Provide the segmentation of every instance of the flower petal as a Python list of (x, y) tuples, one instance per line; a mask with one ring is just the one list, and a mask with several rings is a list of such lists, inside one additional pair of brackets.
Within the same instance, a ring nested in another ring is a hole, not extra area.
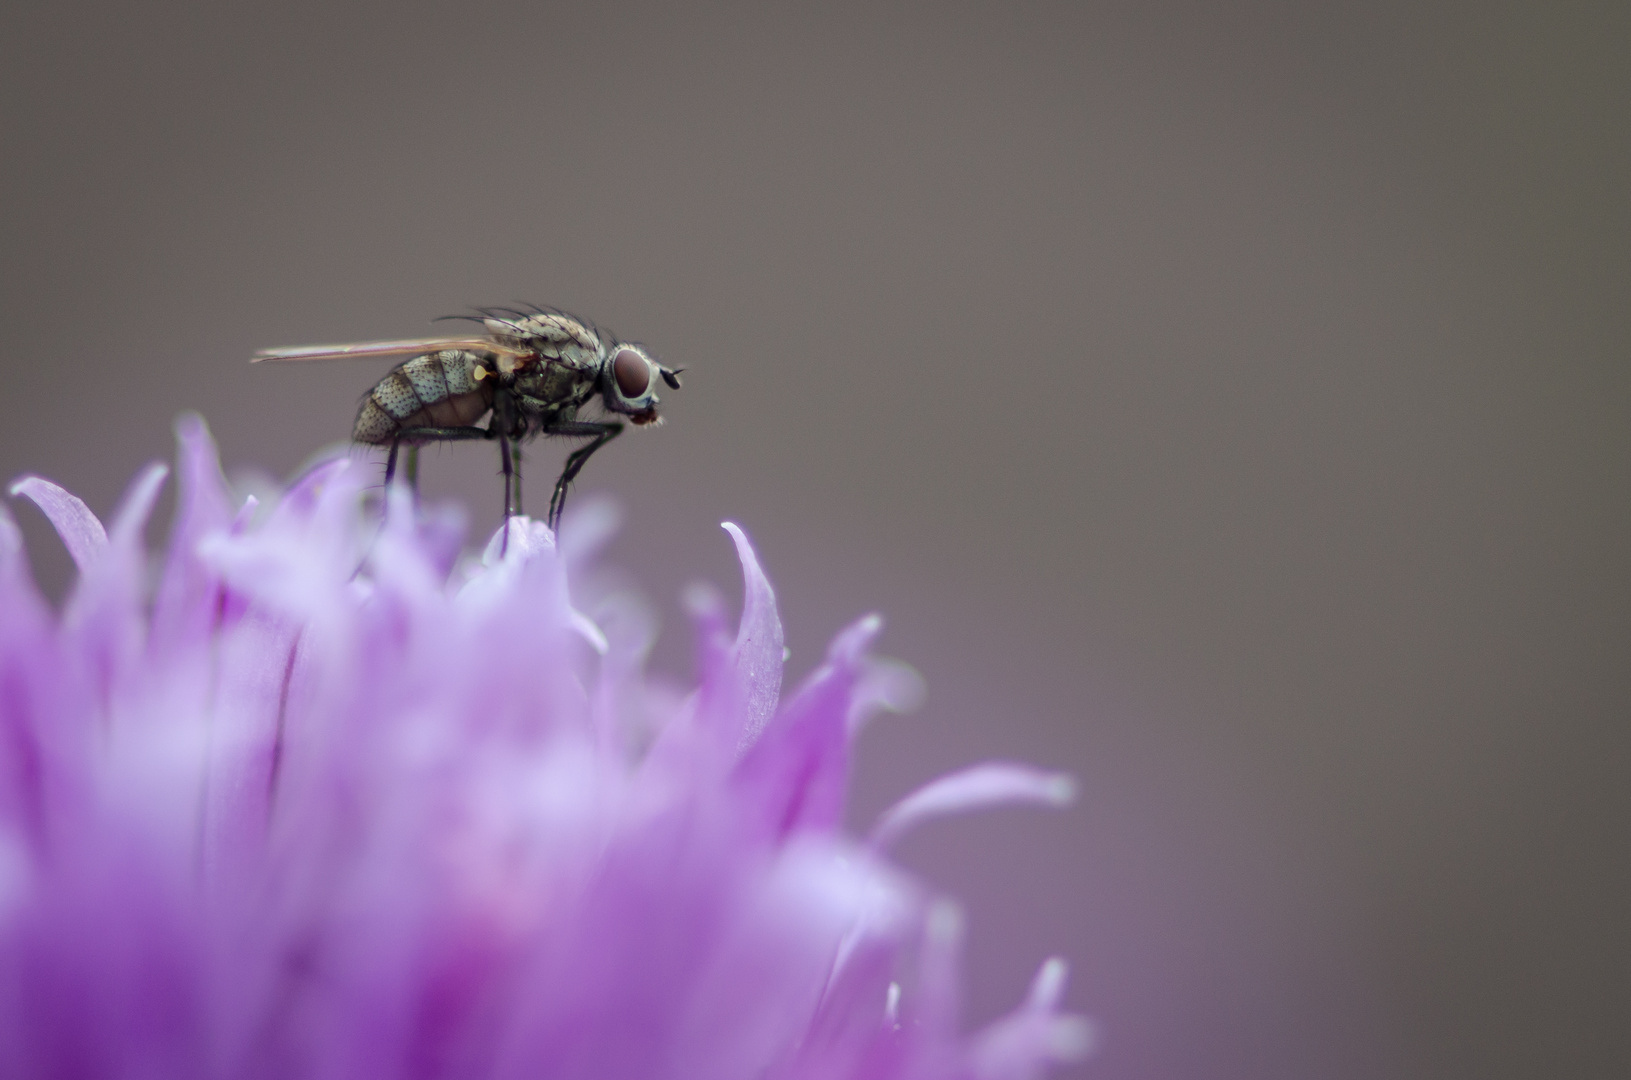
[(744, 575), (744, 597), (743, 610), (733, 654), (734, 664), (744, 685), (746, 714), (740, 744), (744, 748), (752, 744), (776, 710), (783, 676), (784, 636), (772, 588), (744, 531), (734, 523), (721, 524), (734, 541)]
[(1077, 1061), (1089, 1055), (1097, 1038), (1093, 1026), (1082, 1017), (1057, 1013), (1064, 991), (1068, 969), (1062, 958), (1054, 957), (1044, 962), (1034, 979), (1026, 1002), (1012, 1013), (989, 1026), (977, 1036), (970, 1050), (971, 1073), (978, 1080), (1037, 1080), (1053, 1065)]
[(861, 677), (856, 687), (848, 720), (848, 728), (852, 739), (880, 711), (899, 713), (911, 712), (920, 707), (926, 695), (926, 687), (922, 677), (912, 666), (900, 661), (882, 657), (869, 659), (863, 668)]
[(135, 554), (142, 542), (142, 534), (162, 486), (169, 473), (169, 467), (159, 461), (147, 465), (132, 483), (116, 514), (110, 536), (110, 544)]
[(108, 536), (101, 522), (82, 500), (51, 482), (35, 476), (27, 476), (16, 481), (10, 486), (12, 496), (22, 495), (33, 501), (50, 521), (82, 575), (98, 559), (108, 546)]
[(149, 647), (150, 654), (163, 655), (173, 649), (203, 650), (220, 605), (219, 579), (198, 557), (197, 546), (205, 535), (230, 527), (233, 517), (214, 442), (202, 419), (187, 413), (175, 424), (178, 447), (178, 501), (165, 567), (156, 592)]
[(1028, 766), (1006, 763), (985, 763), (941, 777), (910, 794), (881, 815), (868, 839), (875, 848), (885, 849), (918, 825), (936, 818), (1005, 804), (1026, 803), (1057, 807), (1068, 805), (1075, 796), (1074, 780), (1065, 774), (1045, 772)]
[(971, 1040), (959, 1025), (961, 917), (887, 859), (880, 847), (923, 819), (1001, 801), (1060, 801), (1062, 778), (1011, 765), (988, 765), (934, 783), (884, 817), (871, 848), (847, 838), (841, 820), (854, 730), (875, 709), (909, 705), (922, 691), (915, 672), (867, 654), (882, 622), (869, 615), (839, 633), (816, 671), (782, 703), (783, 634), (773, 592), (743, 531), (727, 525), (744, 568), (744, 610), (736, 628), (716, 593), (691, 594), (701, 648), (701, 685), (694, 695), (643, 674), (655, 619), (629, 595), (583, 589), (594, 624), (570, 602), (596, 537), (582, 532), (570, 553), (541, 524), (517, 517), (450, 581), (462, 537), (455, 517), (425, 511), (399, 486), (375, 513), (374, 477), (342, 457), (318, 464), (262, 512), (232, 515), (214, 449), (200, 421), (179, 423), (181, 493), (166, 569), (151, 611), (143, 604), (143, 531), (163, 470), (144, 471), (106, 532), (79, 500), (40, 480), (22, 484), (64, 533), (84, 572), (60, 619), (32, 591), (16, 526), (0, 511), (0, 1075), (571, 1077), (655, 1080), (1024, 1080), (1086, 1048), (1084, 1022), (1059, 1013), (1064, 965), (1044, 964), (1024, 1005)]
[(750, 819), (777, 842), (799, 829), (836, 830), (841, 820), (847, 779), (849, 745), (847, 723), (853, 690), (867, 647), (882, 628), (882, 619), (869, 614), (839, 633), (829, 649), (828, 660), (775, 716), (757, 743), (746, 752), (733, 775), (733, 786), (745, 801)]

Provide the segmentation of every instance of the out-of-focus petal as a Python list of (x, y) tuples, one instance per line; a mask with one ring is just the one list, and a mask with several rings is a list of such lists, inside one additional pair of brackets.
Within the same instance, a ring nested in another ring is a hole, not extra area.
[(168, 466), (155, 462), (145, 467), (132, 484), (116, 514), (109, 541), (114, 545), (125, 548), (133, 554), (139, 554), (143, 532), (160, 490), (169, 472)]
[(43, 825), (45, 770), (39, 727), (57, 714), (57, 696), (63, 688), (57, 681), (56, 638), (48, 609), (30, 577), (20, 532), (7, 509), (0, 505), (0, 844), (14, 831), (38, 839)]
[(142, 534), (159, 491), (168, 474), (168, 467), (154, 462), (140, 472), (121, 501), (107, 545), (81, 571), (80, 580), (70, 596), (64, 616), (65, 644), (85, 662), (84, 675), (90, 679), (90, 690), (102, 706), (106, 723), (117, 725), (135, 711), (120, 707), (133, 683), (148, 677), (139, 660), (147, 631), (144, 593), (146, 562)]
[(612, 499), (600, 497), (575, 499), (564, 515), (561, 524), (558, 545), (569, 574), (588, 569), (598, 554), (617, 532), (622, 520), (622, 511)]
[(847, 725), (852, 738), (880, 711), (900, 713), (912, 712), (920, 707), (926, 695), (926, 687), (922, 676), (907, 663), (875, 656), (865, 664), (855, 690)]
[(875, 847), (886, 848), (918, 825), (937, 818), (1001, 805), (1022, 804), (1062, 807), (1074, 800), (1075, 782), (1067, 775), (1010, 763), (984, 763), (944, 776), (918, 789), (882, 814), (872, 830), (870, 841)]
[(1036, 1080), (1046, 1074), (1052, 1066), (1077, 1061), (1091, 1053), (1097, 1035), (1092, 1025), (1082, 1017), (1058, 1013), (1067, 978), (1067, 965), (1058, 956), (1045, 961), (1034, 978), (1026, 1003), (979, 1033), (970, 1050), (970, 1068), (976, 1080)]
[(219, 579), (201, 562), (196, 548), (205, 535), (229, 528), (233, 516), (215, 445), (201, 417), (189, 413), (177, 421), (178, 465), (178, 501), (165, 567), (155, 596), (149, 649), (163, 652), (180, 649), (198, 650), (205, 646), (220, 607)]

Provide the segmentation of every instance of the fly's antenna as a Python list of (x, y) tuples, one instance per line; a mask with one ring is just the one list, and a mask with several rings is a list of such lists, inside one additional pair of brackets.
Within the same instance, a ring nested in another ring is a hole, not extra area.
[(659, 372), (664, 382), (672, 389), (680, 389), (682, 384), (679, 375), (687, 369), (680, 368), (676, 369), (671, 369), (663, 365), (659, 364)]

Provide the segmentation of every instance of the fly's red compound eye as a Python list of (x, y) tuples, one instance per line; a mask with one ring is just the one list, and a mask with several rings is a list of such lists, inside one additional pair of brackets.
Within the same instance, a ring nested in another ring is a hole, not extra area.
[(613, 362), (613, 373), (621, 394), (627, 399), (636, 400), (644, 396), (650, 385), (650, 368), (646, 360), (638, 353), (629, 349), (624, 349), (618, 352)]

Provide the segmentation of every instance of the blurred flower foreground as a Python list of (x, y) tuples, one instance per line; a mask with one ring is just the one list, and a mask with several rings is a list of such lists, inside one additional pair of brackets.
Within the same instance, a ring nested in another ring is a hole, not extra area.
[(36, 593), (14, 521), (0, 508), (0, 1076), (11, 1078), (1029, 1078), (1086, 1051), (1087, 1025), (1059, 1012), (1063, 963), (1045, 962), (1025, 1003), (984, 1031), (965, 1035), (958, 1020), (959, 921), (954, 908), (888, 862), (887, 843), (926, 818), (999, 802), (1067, 800), (1068, 781), (1015, 765), (984, 764), (927, 786), (889, 811), (865, 840), (845, 835), (840, 822), (852, 734), (909, 686), (901, 667), (868, 657), (880, 620), (866, 617), (837, 636), (819, 670), (782, 698), (783, 636), (771, 589), (744, 534), (729, 525), (744, 569), (746, 601), (737, 633), (712, 593), (690, 600), (699, 640), (699, 686), (687, 693), (642, 676), (653, 621), (625, 594), (595, 584), (591, 553), (604, 524), (582, 514), (559, 550), (542, 524), (515, 519), (478, 560), (460, 558), (460, 527), (393, 496), (381, 520), (364, 499), (374, 469), (339, 457), (314, 468), (269, 506), (233, 505), (202, 421), (180, 423), (179, 502), (168, 551), (153, 575), (141, 536), (167, 470), (154, 464), (138, 476), (109, 530), (76, 497), (37, 477), (12, 486), (49, 516), (80, 570), (60, 618)]

